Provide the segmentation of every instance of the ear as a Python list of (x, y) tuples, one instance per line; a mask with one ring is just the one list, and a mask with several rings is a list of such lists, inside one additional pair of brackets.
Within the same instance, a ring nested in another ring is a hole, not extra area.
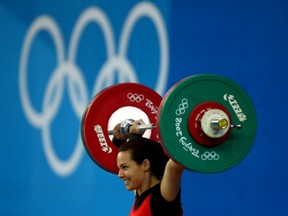
[(144, 170), (145, 171), (149, 171), (150, 169), (150, 161), (148, 159), (144, 159), (143, 163), (142, 161), (142, 166)]

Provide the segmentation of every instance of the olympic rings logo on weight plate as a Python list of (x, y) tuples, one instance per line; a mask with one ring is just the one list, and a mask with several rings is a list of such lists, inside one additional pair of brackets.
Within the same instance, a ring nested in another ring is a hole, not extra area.
[(210, 151), (208, 151), (204, 152), (201, 156), (201, 159), (204, 160), (210, 160), (208, 161), (214, 160), (218, 160), (220, 158), (219, 154), (218, 154), (214, 151), (208, 152)]
[(142, 94), (139, 95), (135, 93), (136, 94), (130, 93), (129, 94), (128, 92), (127, 97), (131, 102), (137, 102), (138, 103), (142, 101), (143, 99), (144, 101), (144, 95)]
[(181, 104), (179, 104), (178, 108), (175, 112), (177, 116), (182, 115), (183, 115), (188, 107), (188, 99), (184, 98), (183, 98), (181, 102)]
[[(160, 65), (155, 90), (160, 94), (164, 94), (168, 73), (169, 57), (168, 36), (163, 19), (159, 10), (152, 3), (142, 2), (135, 5), (131, 10), (128, 15), (121, 33), (118, 53), (115, 47), (114, 35), (109, 21), (106, 15), (100, 8), (94, 7), (87, 8), (79, 17), (72, 32), (71, 38), (66, 55), (65, 54), (64, 41), (59, 27), (54, 19), (48, 15), (43, 15), (35, 19), (29, 28), (25, 37), (20, 58), (19, 75), (19, 88), (21, 101), (24, 112), (30, 124), (40, 129), (42, 133), (42, 139), (46, 158), (51, 169), (59, 176), (69, 176), (77, 168), (83, 155), (83, 147), (80, 131), (78, 136), (77, 143), (70, 157), (64, 161), (59, 159), (54, 149), (50, 131), (52, 123), (60, 107), (65, 86), (65, 77), (68, 81), (67, 83), (70, 102), (76, 115), (80, 120), (87, 104), (89, 96), (86, 83), (81, 73), (81, 70), (75, 61), (77, 53), (78, 44), (82, 34), (88, 24), (93, 23), (98, 24), (104, 35), (107, 49), (107, 60), (100, 69), (96, 77), (91, 97), (104, 88), (113, 84), (115, 75), (113, 70), (117, 70), (121, 75), (118, 82), (123, 82), (128, 81), (133, 82), (137, 82), (137, 75), (126, 56), (126, 51), (132, 31), (140, 18), (145, 17), (149, 18), (153, 23), (156, 30), (160, 46)], [(46, 31), (54, 42), (58, 64), (52, 73), (44, 93), (41, 112), (36, 111), (32, 105), (28, 91), (27, 76), (27, 66), (33, 41), (40, 31)]]

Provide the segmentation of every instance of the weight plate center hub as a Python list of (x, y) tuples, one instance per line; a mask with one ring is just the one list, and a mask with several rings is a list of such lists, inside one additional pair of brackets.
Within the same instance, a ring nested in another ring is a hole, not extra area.
[(217, 109), (214, 109), (207, 111), (204, 115), (201, 120), (201, 127), (204, 133), (208, 136), (212, 138), (219, 138), (223, 136), (228, 132), (229, 127), (229, 122), (228, 117), (226, 114), (226, 113), (221, 110)]
[(216, 102), (204, 102), (195, 107), (192, 111), (189, 118), (189, 124), (188, 122), (189, 131), (192, 137), (200, 144), (207, 146), (213, 147), (218, 145), (226, 140), (229, 135), (231, 122), (231, 119), (229, 114), (225, 107), (220, 104)]

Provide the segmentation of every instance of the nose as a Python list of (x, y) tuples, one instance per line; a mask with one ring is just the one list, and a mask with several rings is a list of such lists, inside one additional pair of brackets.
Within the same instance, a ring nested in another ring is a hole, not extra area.
[(122, 172), (120, 168), (118, 172), (118, 177), (121, 178), (123, 178), (123, 170)]

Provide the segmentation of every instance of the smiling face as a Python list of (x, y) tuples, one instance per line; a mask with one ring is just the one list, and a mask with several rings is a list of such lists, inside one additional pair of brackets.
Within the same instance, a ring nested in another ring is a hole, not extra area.
[(139, 190), (141, 191), (145, 182), (145, 178), (147, 171), (149, 168), (147, 164), (147, 160), (144, 160), (142, 164), (139, 164), (135, 162), (135, 161), (131, 159), (131, 150), (126, 150), (128, 151), (122, 151), (118, 153), (117, 160), (117, 165), (119, 169), (118, 177), (123, 179), (127, 190)]

